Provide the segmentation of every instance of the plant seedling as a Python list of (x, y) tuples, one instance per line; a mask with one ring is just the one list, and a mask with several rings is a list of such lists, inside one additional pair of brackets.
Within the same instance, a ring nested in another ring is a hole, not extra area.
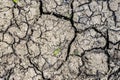
[(60, 48), (58, 48), (54, 50), (53, 55), (56, 56), (59, 54), (60, 50)]
[(19, 0), (12, 0), (14, 3), (18, 3)]
[(75, 49), (74, 51), (74, 55), (78, 55), (79, 53), (78, 49)]

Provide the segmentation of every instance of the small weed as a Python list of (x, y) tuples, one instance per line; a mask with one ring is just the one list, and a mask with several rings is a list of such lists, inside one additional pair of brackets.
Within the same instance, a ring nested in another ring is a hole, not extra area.
[(74, 55), (79, 55), (79, 53), (78, 49), (75, 49), (74, 51)]
[(18, 3), (20, 1), (18, 0), (11, 0), (15, 3)]
[(60, 50), (60, 48), (58, 48), (54, 50), (53, 55), (56, 56), (59, 54)]

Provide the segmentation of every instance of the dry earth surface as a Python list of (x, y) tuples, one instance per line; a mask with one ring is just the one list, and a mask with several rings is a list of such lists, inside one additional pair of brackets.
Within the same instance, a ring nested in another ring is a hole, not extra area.
[(0, 0), (0, 80), (120, 80), (120, 0)]

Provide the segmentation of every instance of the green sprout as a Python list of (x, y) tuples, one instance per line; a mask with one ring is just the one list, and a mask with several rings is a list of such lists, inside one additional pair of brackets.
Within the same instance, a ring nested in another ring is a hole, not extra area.
[(12, 0), (14, 3), (18, 3), (19, 0)]
[(53, 55), (57, 56), (59, 54), (60, 50), (60, 48), (58, 48), (54, 50)]
[(74, 55), (78, 55), (79, 53), (78, 49), (75, 49), (74, 51)]

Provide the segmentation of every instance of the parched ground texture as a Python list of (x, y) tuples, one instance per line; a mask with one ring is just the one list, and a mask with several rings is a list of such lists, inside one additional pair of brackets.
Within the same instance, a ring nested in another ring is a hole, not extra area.
[(19, 0), (15, 2), (12, 0), (0, 0), (0, 80), (120, 80), (120, 0)]

